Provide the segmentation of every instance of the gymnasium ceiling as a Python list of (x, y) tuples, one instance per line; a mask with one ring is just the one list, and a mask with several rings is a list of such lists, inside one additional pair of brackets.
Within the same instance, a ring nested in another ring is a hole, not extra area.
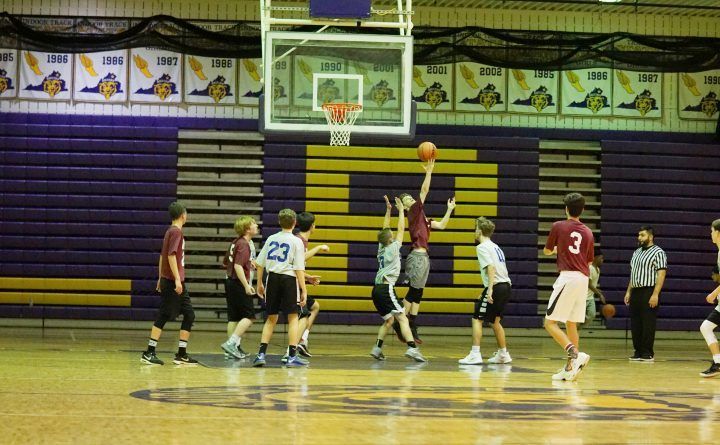
[[(647, 14), (680, 16), (711, 17), (720, 17), (720, 0), (623, 0), (619, 3), (601, 3), (597, 0), (413, 0), (413, 7), (471, 8), (476, 9), (500, 9), (574, 12), (597, 13), (602, 12), (628, 14)], [(392, 7), (397, 5), (397, 1), (389, 0), (373, 0), (373, 6), (377, 8), (384, 6)]]

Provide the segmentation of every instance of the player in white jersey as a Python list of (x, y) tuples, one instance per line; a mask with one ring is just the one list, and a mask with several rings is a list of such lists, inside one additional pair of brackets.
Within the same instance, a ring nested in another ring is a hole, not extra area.
[[(720, 303), (717, 298), (720, 294), (720, 286), (719, 286), (706, 297), (706, 301), (711, 304), (718, 304), (711, 312), (701, 325), (700, 330), (705, 340), (712, 355), (712, 362), (710, 367), (699, 374), (703, 377), (712, 377), (720, 375), (720, 347), (714, 331), (720, 323)], [(711, 239), (719, 249), (717, 261), (720, 270), (720, 219), (716, 219), (711, 226)]]
[(385, 197), (386, 209), (382, 230), (378, 234), (378, 257), (379, 269), (375, 279), (372, 295), (373, 302), (379, 314), (385, 322), (379, 328), (376, 344), (372, 349), (370, 355), (378, 360), (386, 360), (381, 348), (388, 332), (392, 327), (395, 320), (399, 323), (401, 333), (406, 341), (408, 348), (404, 355), (418, 362), (425, 362), (426, 360), (415, 343), (408, 319), (402, 305), (398, 302), (394, 287), (401, 271), (400, 256), (400, 248), (402, 244), (405, 226), (404, 206), (398, 197), (394, 198), (399, 213), (397, 233), (394, 238), (390, 226), (390, 219), (392, 207), (386, 195)]
[[(291, 367), (306, 366), (309, 362), (297, 356), (297, 346), (299, 337), (298, 328), (298, 305), (302, 306), (306, 304), (307, 293), (305, 283), (305, 250), (302, 241), (291, 232), (296, 224), (296, 213), (290, 209), (284, 209), (279, 212), (278, 218), (281, 231), (269, 237), (258, 256), (256, 261), (258, 278), (257, 291), (258, 297), (265, 298), (268, 317), (263, 328), (259, 351), (253, 362), (253, 366), (257, 367), (266, 365), (265, 357), (268, 344), (271, 338), (281, 310), (286, 314), (288, 321), (288, 359), (286, 366)], [(264, 284), (262, 278), (265, 267), (268, 271)]]
[(472, 337), (473, 343), (470, 353), (464, 358), (457, 361), (462, 365), (475, 365), (484, 363), (480, 349), (483, 323), (492, 323), (492, 327), (495, 334), (498, 349), (487, 362), (497, 364), (510, 363), (512, 359), (507, 349), (505, 334), (501, 322), (505, 306), (511, 295), (511, 281), (508, 274), (504, 253), (500, 247), (490, 239), (496, 227), (493, 222), (483, 217), (476, 219), (475, 239), (478, 244), (476, 250), (481, 275), (485, 288), (475, 303), (475, 308), (472, 320)]

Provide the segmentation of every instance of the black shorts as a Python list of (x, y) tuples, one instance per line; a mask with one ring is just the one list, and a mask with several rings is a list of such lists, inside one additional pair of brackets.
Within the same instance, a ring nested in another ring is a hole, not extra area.
[(707, 316), (706, 320), (720, 326), (720, 314), (717, 310), (713, 309), (709, 315)]
[(494, 322), (496, 317), (502, 317), (504, 312), (505, 306), (511, 295), (511, 287), (509, 283), (505, 282), (493, 285), (493, 303), (489, 304), (486, 297), (487, 291), (487, 287), (483, 292), (481, 298), (475, 302), (475, 308), (473, 318), (487, 322), (492, 323)]
[(299, 308), (298, 312), (299, 318), (304, 318), (309, 317), (310, 313), (310, 311), (315, 302), (314, 298), (308, 296), (306, 301), (306, 305)]
[(299, 301), (300, 294), (296, 276), (282, 274), (278, 274), (270, 272), (268, 275), (265, 290), (266, 309), (268, 315), (276, 315), (281, 311), (286, 315), (298, 313)]
[(237, 279), (231, 279), (229, 278), (225, 280), (225, 293), (228, 312), (227, 314), (228, 322), (238, 322), (245, 318), (253, 320), (255, 314), (253, 302), (253, 295), (246, 294), (244, 287)]
[(394, 287), (389, 284), (375, 284), (372, 291), (372, 299), (379, 315), (385, 320), (390, 319), (394, 314), (403, 313), (403, 306), (397, 298)]
[(182, 283), (182, 293), (178, 295), (175, 291), (175, 282), (172, 280), (161, 278), (160, 284), (161, 288), (161, 300), (159, 310), (159, 314), (162, 314), (167, 320), (172, 321), (176, 319), (181, 314), (185, 314), (193, 312), (193, 308), (190, 299), (188, 291), (184, 283)]

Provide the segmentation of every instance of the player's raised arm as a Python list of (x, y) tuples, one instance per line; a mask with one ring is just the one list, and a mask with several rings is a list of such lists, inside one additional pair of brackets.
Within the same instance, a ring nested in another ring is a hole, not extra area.
[[(386, 194), (384, 197), (386, 204), (386, 211), (383, 222), (383, 229), (388, 228), (390, 227), (390, 223), (392, 206)], [(398, 199), (397, 197), (396, 200)]]
[(424, 180), (421, 186), (419, 195), (420, 201), (424, 204), (427, 195), (430, 189), (431, 178), (435, 163), (435, 159), (430, 159), (427, 163), (423, 165), (423, 168), (426, 172)]
[[(398, 243), (402, 244), (404, 235), (405, 226), (405, 222), (404, 207), (401, 200), (397, 197), (395, 197), (396, 208), (397, 208), (399, 213), (397, 230), (396, 239)], [(389, 209), (388, 212), (389, 214)]]
[(453, 196), (452, 198), (448, 199), (446, 212), (441, 221), (431, 221), (431, 228), (437, 230), (443, 230), (446, 228), (452, 213), (452, 212), (456, 206), (455, 199)]

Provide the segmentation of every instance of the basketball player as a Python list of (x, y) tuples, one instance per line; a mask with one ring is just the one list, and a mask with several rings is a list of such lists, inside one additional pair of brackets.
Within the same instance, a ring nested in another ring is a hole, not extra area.
[(147, 349), (141, 356), (141, 363), (156, 365), (164, 365), (163, 361), (156, 356), (156, 348), (166, 321), (174, 321), (179, 314), (183, 315), (179, 337), (179, 348), (172, 363), (180, 365), (193, 365), (199, 363), (187, 354), (186, 349), (195, 315), (187, 289), (184, 283), (185, 278), (184, 263), (184, 248), (185, 244), (182, 229), (187, 220), (187, 210), (180, 202), (172, 202), (168, 208), (173, 224), (165, 231), (159, 263), (159, 276), (156, 287), (157, 291), (161, 293), (161, 301), (158, 316), (152, 327)]
[[(312, 357), (308, 344), (308, 338), (312, 327), (320, 309), (320, 304), (312, 297), (308, 296), (306, 305), (302, 307), (299, 316), (299, 328), (298, 332), (301, 333), (301, 339), (298, 345), (298, 353), (306, 357)], [(329, 246), (323, 244), (308, 250), (308, 245), (309, 239), (315, 228), (315, 215), (309, 212), (302, 212), (297, 215), (297, 226), (300, 232), (295, 235), (300, 238), (303, 243), (305, 250), (305, 260), (308, 260), (320, 252), (329, 252)], [(308, 284), (316, 285), (319, 284), (319, 277), (313, 276), (306, 274)]]
[(475, 365), (483, 363), (480, 347), (482, 338), (482, 323), (492, 323), (492, 327), (495, 334), (498, 349), (487, 362), (497, 364), (511, 363), (512, 359), (507, 349), (505, 334), (501, 321), (505, 306), (511, 295), (511, 281), (508, 274), (504, 253), (500, 247), (491, 240), (495, 227), (493, 222), (483, 217), (476, 219), (475, 239), (478, 244), (476, 249), (482, 280), (485, 285), (483, 292), (475, 303), (475, 308), (472, 320), (472, 335), (473, 343), (471, 351), (465, 358), (458, 360), (461, 365)]
[[(308, 358), (312, 356), (309, 350), (307, 343), (309, 332), (320, 309), (320, 304), (316, 301), (312, 297), (308, 296), (306, 305), (302, 307), (298, 307), (298, 333), (302, 333), (300, 343), (298, 342), (297, 353)], [(316, 246), (312, 249), (308, 250), (308, 246), (309, 238), (315, 228), (315, 215), (309, 212), (302, 212), (297, 215), (296, 235), (303, 243), (306, 261), (320, 252), (329, 252), (329, 246), (325, 245)], [(306, 284), (318, 285), (320, 277), (311, 275), (306, 272), (305, 277)], [(288, 350), (280, 361), (285, 364), (288, 359)]]
[(405, 356), (419, 362), (427, 361), (421, 353), (413, 340), (411, 329), (403, 308), (399, 303), (395, 293), (394, 286), (400, 272), (400, 249), (403, 239), (405, 224), (404, 208), (400, 199), (396, 197), (395, 201), (399, 214), (397, 232), (394, 238), (389, 226), (392, 207), (386, 195), (386, 211), (383, 224), (383, 228), (378, 234), (378, 255), (379, 269), (375, 279), (372, 295), (373, 302), (379, 314), (385, 322), (379, 328), (376, 344), (372, 349), (370, 355), (378, 360), (386, 360), (382, 350), (384, 339), (394, 320), (399, 324), (400, 330), (408, 346)]
[[(712, 362), (710, 367), (706, 370), (700, 373), (701, 376), (708, 378), (720, 375), (720, 347), (714, 331), (720, 323), (720, 303), (717, 298), (720, 294), (720, 286), (719, 286), (706, 297), (706, 301), (710, 304), (718, 304), (711, 312), (701, 325), (700, 331), (704, 338), (712, 355)], [(717, 261), (720, 270), (720, 219), (716, 219), (711, 226), (711, 239), (719, 249)]]
[(254, 263), (256, 251), (252, 239), (258, 232), (258, 225), (252, 217), (242, 216), (235, 221), (234, 230), (238, 236), (229, 246), (223, 262), (226, 268), (225, 290), (228, 314), (228, 322), (227, 326), (228, 340), (221, 345), (226, 354), (226, 358), (233, 358), (244, 359), (248, 355), (241, 347), (242, 336), (252, 324), (255, 316), (253, 301), (255, 290), (252, 285), (255, 270)]
[[(571, 381), (576, 380), (579, 374), (588, 363), (590, 358), (588, 354), (579, 351), (579, 336), (577, 324), (585, 322), (586, 297), (589, 280), (589, 263), (594, 259), (594, 239), (591, 230), (579, 220), (584, 209), (585, 199), (580, 193), (569, 193), (564, 197), (565, 211), (568, 219), (553, 224), (544, 249), (544, 255), (557, 255), (557, 265), (559, 276), (554, 283), (545, 318), (545, 328), (553, 338), (567, 353), (567, 365), (553, 375), (551, 379)], [(558, 326), (558, 321), (566, 324), (567, 334)]]
[(288, 321), (288, 359), (286, 366), (291, 367), (306, 366), (309, 362), (297, 356), (298, 332), (298, 305), (305, 306), (307, 295), (305, 283), (305, 263), (303, 242), (291, 232), (296, 224), (296, 213), (290, 209), (284, 209), (279, 212), (278, 218), (281, 231), (269, 237), (258, 256), (256, 263), (258, 277), (263, 277), (263, 272), (266, 267), (268, 271), (265, 284), (259, 279), (257, 285), (257, 295), (266, 300), (267, 319), (263, 328), (259, 351), (253, 362), (253, 366), (260, 367), (266, 364), (266, 351), (278, 319), (278, 315), (281, 310), (286, 314)]
[(422, 340), (419, 338), (416, 321), (425, 286), (429, 275), (430, 262), (428, 254), (428, 243), (431, 229), (442, 230), (446, 228), (453, 210), (456, 206), (454, 197), (447, 200), (447, 210), (441, 221), (435, 221), (427, 218), (424, 209), (424, 203), (430, 188), (431, 179), (435, 161), (431, 159), (422, 167), (427, 171), (419, 193), (419, 201), (415, 200), (410, 194), (404, 193), (400, 197), (404, 207), (407, 211), (407, 215), (412, 246), (412, 250), (406, 258), (405, 273), (409, 282), (409, 288), (404, 303), (405, 311), (408, 315), (410, 326), (416, 343), (422, 344)]

